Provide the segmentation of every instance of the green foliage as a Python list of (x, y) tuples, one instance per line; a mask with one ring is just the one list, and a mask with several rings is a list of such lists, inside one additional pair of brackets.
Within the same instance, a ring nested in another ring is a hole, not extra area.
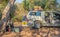
[(56, 5), (57, 1), (55, 0), (46, 0), (45, 8), (43, 9), (48, 10), (55, 10), (56, 8), (57, 3)]
[(4, 9), (8, 2), (8, 0), (0, 0), (0, 21), (2, 17), (2, 13)]
[(14, 16), (15, 11), (16, 9), (16, 5), (13, 5), (13, 7), (11, 7), (10, 12), (10, 18), (13, 18)]
[(0, 19), (1, 21), (2, 15), (1, 10), (0, 12)]
[(36, 6), (40, 6), (45, 10), (52, 10), (50, 9), (55, 10), (56, 8), (56, 2), (57, 4), (56, 0), (27, 0), (29, 1), (25, 0), (23, 1), (24, 5), (23, 3), (25, 9), (29, 10), (27, 9), (33, 9), (35, 5)]
[(22, 17), (28, 13), (28, 11), (23, 8), (23, 4), (19, 3), (14, 5), (16, 5), (15, 13), (14, 11), (14, 16), (11, 14), (13, 16), (12, 20), (13, 18), (13, 22), (18, 22), (22, 21)]
[(0, 4), (4, 3), (3, 2), (7, 3), (9, 0), (0, 0)]
[(22, 16), (16, 16), (13, 18), (13, 22), (18, 22), (22, 21)]
[(3, 11), (3, 10), (7, 4), (8, 2), (8, 0), (0, 0), (0, 10)]
[(23, 2), (23, 6), (25, 10), (29, 10), (29, 2), (25, 0)]

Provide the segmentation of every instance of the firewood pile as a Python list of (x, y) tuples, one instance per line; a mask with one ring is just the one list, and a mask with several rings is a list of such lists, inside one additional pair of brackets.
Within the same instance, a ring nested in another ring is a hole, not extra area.
[(58, 28), (49, 28), (43, 27), (39, 29), (30, 29), (29, 27), (27, 28), (23, 28), (21, 32), (17, 33), (13, 32), (7, 34), (5, 32), (2, 37), (60, 37), (60, 29)]

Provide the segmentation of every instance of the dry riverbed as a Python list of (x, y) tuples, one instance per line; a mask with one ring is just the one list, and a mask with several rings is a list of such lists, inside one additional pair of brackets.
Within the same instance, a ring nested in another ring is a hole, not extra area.
[(23, 28), (21, 32), (17, 33), (13, 32), (7, 33), (9, 32), (4, 33), (2, 37), (60, 37), (60, 28), (51, 28), (43, 27), (39, 29), (30, 29), (29, 27), (27, 28)]

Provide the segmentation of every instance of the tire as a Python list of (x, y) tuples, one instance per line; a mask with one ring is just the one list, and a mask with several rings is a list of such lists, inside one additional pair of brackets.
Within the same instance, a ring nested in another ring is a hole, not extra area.
[(40, 28), (41, 26), (41, 25), (40, 21), (36, 20), (35, 22), (34, 20), (34, 28)]

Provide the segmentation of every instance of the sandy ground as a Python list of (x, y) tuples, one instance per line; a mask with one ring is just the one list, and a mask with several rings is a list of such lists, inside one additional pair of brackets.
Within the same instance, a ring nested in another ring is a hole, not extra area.
[[(9, 32), (4, 33), (2, 36), (3, 37), (60, 37), (60, 28), (51, 28), (43, 27), (39, 29), (33, 29), (27, 28), (23, 28), (21, 32), (18, 33), (12, 32), (9, 33)], [(1, 37), (1, 36), (0, 35), (0, 37)]]

